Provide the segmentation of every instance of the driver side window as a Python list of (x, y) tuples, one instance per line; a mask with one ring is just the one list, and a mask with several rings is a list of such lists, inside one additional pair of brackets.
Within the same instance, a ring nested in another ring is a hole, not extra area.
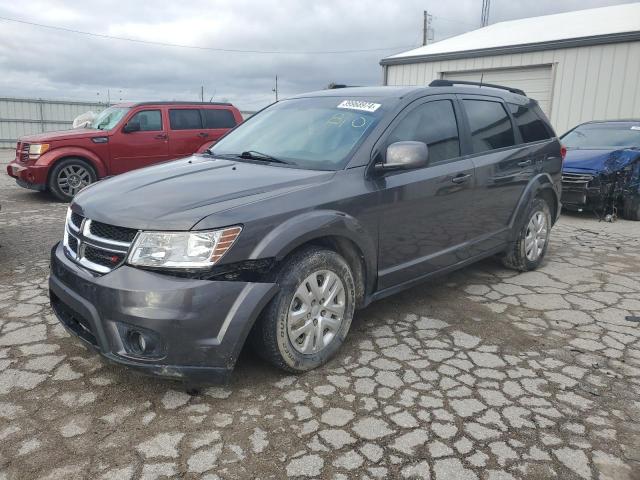
[(160, 110), (144, 110), (136, 113), (129, 121), (129, 123), (140, 123), (140, 131), (158, 131), (162, 130), (162, 119)]
[(460, 145), (457, 121), (451, 100), (437, 100), (422, 104), (415, 108), (399, 122), (389, 136), (387, 144), (402, 141), (417, 141), (426, 143), (429, 148), (429, 164), (440, 162), (460, 156)]

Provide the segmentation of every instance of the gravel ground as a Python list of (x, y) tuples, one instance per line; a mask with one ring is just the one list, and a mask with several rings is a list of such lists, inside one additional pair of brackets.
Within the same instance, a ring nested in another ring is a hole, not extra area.
[(65, 205), (53, 202), (48, 196), (18, 188), (3, 170), (10, 153), (0, 153), (0, 479), (130, 479), (187, 478), (226, 479), (304, 477), (331, 479), (421, 478), (438, 480), (577, 479), (640, 479), (640, 324), (624, 317), (640, 314), (640, 225), (630, 222), (600, 223), (589, 216), (564, 216), (554, 229), (546, 262), (539, 271), (518, 275), (490, 260), (374, 304), (357, 314), (346, 344), (331, 364), (302, 376), (290, 376), (262, 364), (251, 352), (244, 352), (229, 386), (207, 388), (194, 397), (186, 394), (179, 384), (141, 376), (104, 362), (61, 329), (46, 303), (49, 248), (61, 238)]

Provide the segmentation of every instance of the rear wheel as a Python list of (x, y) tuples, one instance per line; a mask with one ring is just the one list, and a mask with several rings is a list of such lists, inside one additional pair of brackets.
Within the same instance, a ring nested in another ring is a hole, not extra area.
[(628, 219), (626, 220), (640, 221), (640, 193), (635, 195), (631, 196), (624, 199), (623, 208), (623, 218)]
[(535, 198), (531, 203), (515, 240), (512, 242), (502, 258), (502, 262), (506, 267), (520, 271), (527, 271), (535, 269), (540, 265), (546, 253), (550, 234), (551, 224), (551, 218), (549, 206), (542, 198)]
[(83, 160), (75, 158), (70, 158), (61, 161), (56, 164), (52, 170), (48, 182), (48, 190), (59, 200), (69, 202), (81, 190), (97, 180), (96, 174), (92, 166)]
[(280, 268), (276, 280), (281, 289), (266, 309), (252, 333), (252, 340), (260, 355), (279, 368), (293, 372), (304, 372), (315, 368), (325, 363), (332, 358), (341, 346), (349, 330), (355, 309), (355, 289), (353, 275), (346, 261), (334, 251), (316, 247), (311, 247), (300, 250), (289, 257)]

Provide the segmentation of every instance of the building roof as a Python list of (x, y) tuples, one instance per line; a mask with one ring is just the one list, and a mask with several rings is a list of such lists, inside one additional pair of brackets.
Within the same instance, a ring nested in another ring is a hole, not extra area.
[(421, 47), (384, 58), (380, 63), (384, 65), (410, 63), (420, 60), (424, 61), (439, 60), (531, 51), (543, 49), (562, 48), (592, 44), (640, 40), (640, 3), (625, 4), (521, 19), (497, 23)]

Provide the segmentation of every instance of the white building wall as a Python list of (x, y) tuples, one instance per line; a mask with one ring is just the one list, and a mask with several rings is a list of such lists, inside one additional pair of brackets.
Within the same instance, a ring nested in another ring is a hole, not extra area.
[(481, 70), (552, 64), (552, 83), (550, 119), (558, 134), (562, 134), (577, 124), (585, 121), (622, 118), (640, 118), (640, 41), (522, 53), (387, 66), (386, 85), (428, 85), (432, 80), (441, 78), (444, 72)]

